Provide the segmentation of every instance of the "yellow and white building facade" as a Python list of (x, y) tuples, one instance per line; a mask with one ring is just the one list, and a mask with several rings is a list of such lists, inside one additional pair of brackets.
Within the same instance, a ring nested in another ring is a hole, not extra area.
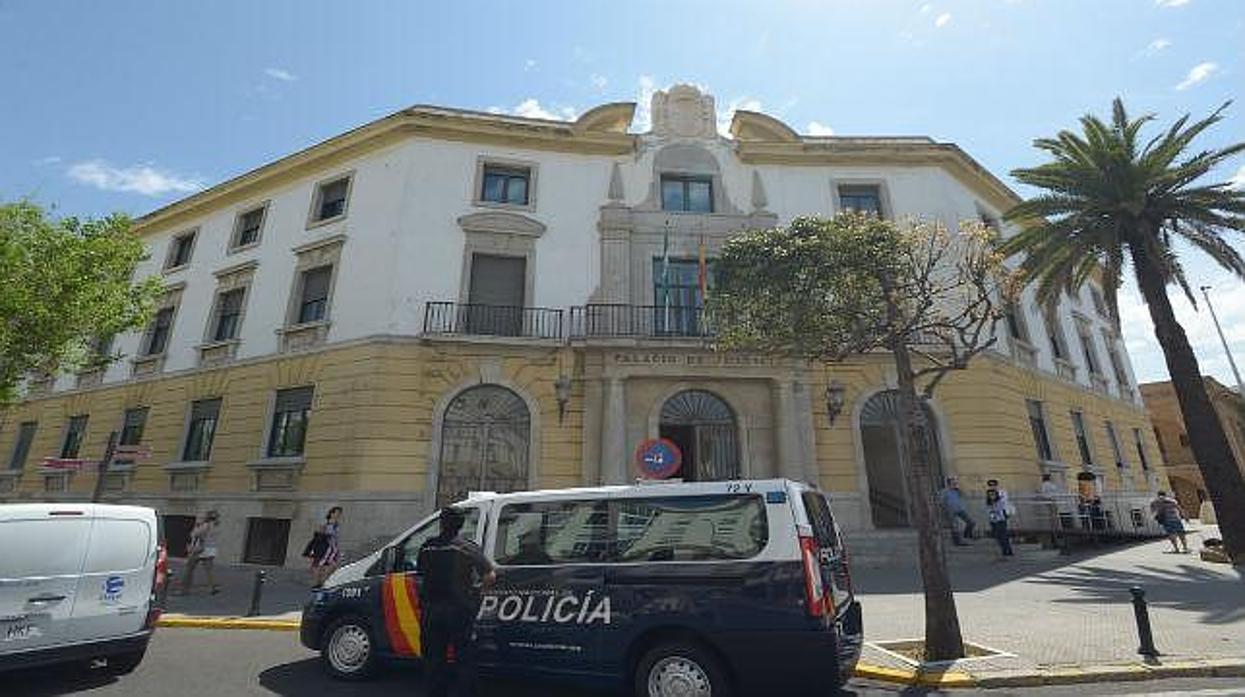
[[(293, 563), (311, 531), (331, 505), (344, 506), (343, 547), (359, 552), (465, 492), (628, 482), (637, 476), (636, 451), (648, 439), (666, 438), (678, 445), (685, 480), (783, 476), (813, 481), (833, 494), (840, 523), (857, 530), (906, 526), (906, 495), (895, 455), (890, 357), (879, 353), (824, 366), (784, 357), (715, 352), (700, 313), (713, 255), (733, 234), (854, 207), (896, 218), (997, 221), (1018, 197), (958, 147), (924, 138), (809, 137), (762, 113), (736, 111), (727, 137), (717, 132), (713, 97), (680, 84), (653, 96), (651, 130), (631, 133), (635, 103), (605, 104), (568, 123), (423, 106), (403, 110), (154, 211), (135, 223), (151, 254), (137, 274), (163, 277), (166, 291), (151, 327), (114, 339), (106, 349), (120, 357), (103, 370), (31, 379), (22, 402), (0, 414), (0, 501), (81, 499), (96, 486), (93, 471), (49, 466), (52, 458), (98, 460), (112, 432), (151, 455), (113, 466), (104, 481), (105, 499), (154, 505), (163, 513), (173, 549), (194, 517), (215, 508), (222, 518), (221, 555), (226, 562)], [(1088, 472), (1102, 495), (1142, 502), (1160, 485), (1159, 453), (1117, 328), (1106, 318), (1099, 291), (1089, 288), (1047, 315), (1027, 292), (1003, 325), (997, 349), (946, 380), (931, 404), (941, 472), (974, 491), (995, 477), (1014, 494), (1035, 491), (1043, 472), (1071, 492)]]

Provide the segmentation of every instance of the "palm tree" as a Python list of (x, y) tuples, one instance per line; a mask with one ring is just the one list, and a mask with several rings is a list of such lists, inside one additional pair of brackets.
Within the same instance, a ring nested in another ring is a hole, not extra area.
[(1117, 293), (1129, 263), (1147, 306), (1176, 391), (1192, 448), (1217, 511), (1226, 548), (1237, 561), (1245, 559), (1245, 483), (1205, 389), (1198, 363), (1183, 328), (1175, 319), (1166, 286), (1177, 283), (1196, 308), (1196, 301), (1174, 244), (1181, 239), (1239, 277), (1245, 278), (1245, 261), (1223, 236), (1229, 231), (1245, 231), (1245, 194), (1226, 183), (1201, 183), (1202, 178), (1231, 157), (1245, 150), (1245, 142), (1214, 150), (1190, 151), (1192, 140), (1221, 119), (1228, 102), (1202, 120), (1190, 124), (1188, 114), (1141, 146), (1137, 137), (1152, 115), (1130, 120), (1120, 99), (1115, 99), (1110, 125), (1090, 114), (1081, 118), (1082, 134), (1064, 130), (1052, 139), (1038, 139), (1033, 144), (1053, 158), (1047, 163), (1011, 172), (1017, 180), (1045, 191), (1008, 211), (1007, 218), (1021, 226), (1021, 231), (1002, 245), (1004, 254), (1024, 254), (1020, 269), (1027, 281), (1036, 283), (1039, 303), (1054, 304), (1063, 292), (1074, 292), (1088, 279), (1101, 272), (1108, 308), (1118, 323)]

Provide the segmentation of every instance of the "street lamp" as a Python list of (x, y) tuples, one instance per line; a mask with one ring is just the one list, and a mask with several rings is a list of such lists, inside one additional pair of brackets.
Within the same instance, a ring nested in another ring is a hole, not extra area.
[(1238, 392), (1242, 397), (1245, 397), (1245, 385), (1238, 370), (1214, 309), (1209, 297), (1208, 290), (1212, 287), (1204, 285), (1199, 288), (1203, 293), (1215, 327), (1224, 349), (1230, 366), (1236, 380)]
[(839, 380), (834, 379), (827, 385), (825, 393), (825, 398), (828, 416), (830, 424), (833, 425), (844, 406), (846, 388)]

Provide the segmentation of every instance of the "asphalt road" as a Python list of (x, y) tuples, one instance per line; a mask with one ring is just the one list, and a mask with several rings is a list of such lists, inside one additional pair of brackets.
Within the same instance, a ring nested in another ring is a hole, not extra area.
[[(91, 670), (56, 668), (0, 673), (0, 695), (7, 697), (49, 697), (79, 694), (96, 696), (153, 697), (226, 697), (250, 695), (296, 697), (315, 695), (386, 697), (417, 697), (423, 694), (420, 672), (408, 667), (391, 669), (375, 681), (357, 684), (332, 681), (322, 673), (316, 656), (299, 645), (294, 633), (261, 631), (217, 631), (182, 629), (159, 630), (142, 665), (133, 674), (116, 679)], [(1103, 685), (989, 691), (989, 695), (1015, 695), (1027, 697), (1062, 697), (1066, 695), (1099, 695), (1167, 697), (1245, 697), (1245, 687), (1237, 681), (1181, 680)], [(606, 697), (599, 694), (551, 690), (549, 686), (484, 683), (484, 697)], [(874, 697), (882, 695), (915, 696), (945, 694), (855, 680), (844, 697)], [(988, 693), (978, 690), (954, 690), (955, 697)]]

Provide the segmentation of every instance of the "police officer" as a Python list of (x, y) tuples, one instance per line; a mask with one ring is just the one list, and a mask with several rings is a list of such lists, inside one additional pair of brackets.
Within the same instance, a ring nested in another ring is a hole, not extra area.
[[(428, 677), (428, 697), (447, 697), (452, 683), (454, 697), (468, 697), (475, 694), (476, 679), (474, 623), (480, 607), (483, 590), (496, 580), (495, 566), (487, 559), (478, 546), (460, 535), (465, 519), (463, 512), (453, 507), (444, 507), (440, 515), (440, 534), (424, 543), (418, 555), (417, 564), (421, 576), (420, 593), (423, 611), (422, 634), (423, 653)], [(455, 665), (452, 674), (447, 662), (447, 652), (452, 645)]]

